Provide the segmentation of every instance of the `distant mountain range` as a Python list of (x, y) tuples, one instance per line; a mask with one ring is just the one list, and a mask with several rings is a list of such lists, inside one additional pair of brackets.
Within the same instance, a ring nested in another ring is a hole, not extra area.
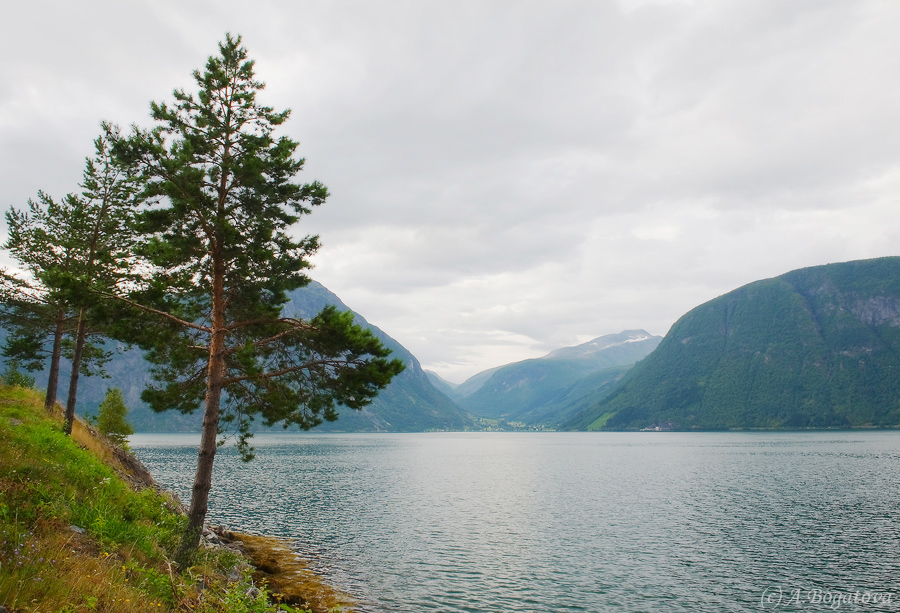
[(803, 268), (775, 278), (754, 282), (699, 306), (677, 320), (656, 351), (635, 366), (606, 398), (595, 398), (591, 407), (565, 423), (566, 428), (615, 430), (658, 429), (800, 428), (900, 426), (900, 256)]
[[(395, 340), (354, 312), (355, 322), (371, 329), (382, 342), (392, 350), (392, 356), (402, 360), (407, 368), (365, 408), (360, 411), (343, 408), (339, 409), (340, 417), (337, 422), (326, 422), (317, 427), (316, 431), (402, 431), (461, 430), (471, 427), (473, 422), (454, 402), (432, 385), (415, 357)], [(120, 348), (120, 352), (106, 367), (109, 378), (81, 377), (79, 385), (77, 411), (82, 414), (93, 412), (102, 400), (108, 387), (120, 387), (130, 410), (128, 419), (138, 432), (199, 431), (203, 413), (199, 411), (187, 416), (174, 411), (155, 413), (140, 401), (140, 393), (150, 381), (149, 367), (139, 350)], [(306, 287), (292, 292), (284, 309), (284, 315), (311, 318), (327, 305), (334, 305), (343, 310), (350, 310), (339, 298), (316, 281)], [(59, 401), (64, 403), (68, 389), (70, 369), (65, 360), (61, 366)], [(46, 388), (46, 373), (36, 373), (37, 384)]]
[(646, 356), (658, 346), (663, 337), (651, 335), (643, 330), (632, 330), (597, 338), (577, 346), (558, 349), (540, 358), (526, 360), (487, 370), (477, 374), (455, 388), (444, 391), (474, 417), (553, 427), (585, 409), (592, 402), (608, 393), (616, 381), (636, 362)]
[[(806, 268), (752, 283), (698, 306), (677, 321), (664, 339), (639, 329), (603, 336), (577, 346), (558, 349), (541, 358), (521, 361), (480, 372), (458, 386), (422, 369), (417, 359), (395, 340), (354, 312), (357, 322), (370, 328), (408, 367), (363, 411), (342, 410), (340, 420), (317, 427), (322, 431), (401, 431), (456, 430), (504, 427), (583, 430), (690, 430), (852, 427), (900, 427), (900, 256)], [(108, 364), (109, 379), (82, 377), (77, 410), (82, 413), (96, 409), (109, 385), (121, 388), (132, 411), (128, 417), (138, 431), (198, 431), (200, 414), (153, 413), (138, 400), (149, 380), (149, 369), (138, 350), (124, 350)], [(338, 297), (316, 282), (291, 294), (284, 313), (308, 318), (330, 304), (349, 310)], [(60, 400), (65, 400), (68, 378), (65, 362), (61, 369)], [(46, 385), (46, 376), (38, 375), (38, 385)]]

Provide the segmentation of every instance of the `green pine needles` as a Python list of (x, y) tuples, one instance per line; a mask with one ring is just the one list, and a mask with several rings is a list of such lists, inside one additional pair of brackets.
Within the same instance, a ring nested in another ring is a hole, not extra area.
[(103, 320), (95, 314), (99, 291), (109, 291), (130, 274), (133, 249), (130, 219), (133, 213), (139, 184), (113, 156), (110, 147), (111, 142), (119, 138), (117, 128), (103, 123), (104, 134), (94, 141), (95, 156), (87, 159), (79, 193), (71, 193), (58, 201), (40, 191), (37, 200), (29, 200), (26, 210), (10, 209), (6, 215), (9, 236), (4, 246), (18, 263), (18, 274), (0, 270), (0, 320), (10, 332), (2, 352), (6, 358), (20, 361), (27, 370), (40, 370), (48, 353), (50, 364), (45, 406), (49, 411), (55, 406), (60, 360), (65, 352), (71, 361), (72, 371), (66, 405), (66, 432), (72, 432), (79, 374), (99, 374), (110, 354), (90, 339), (107, 335)]
[(277, 112), (256, 102), (264, 85), (255, 79), (253, 68), (239, 37), (228, 36), (202, 72), (196, 71), (197, 94), (175, 90), (173, 103), (153, 103), (151, 107), (156, 126), (148, 130), (135, 128), (129, 137), (116, 140), (118, 160), (138, 176), (144, 185), (143, 202), (135, 217), (136, 250), (145, 274), (120, 286), (118, 298), (131, 307), (130, 316), (143, 324), (129, 323), (120, 335), (145, 348), (155, 382), (141, 397), (156, 410), (204, 411), (203, 431), (190, 511), (191, 526), (185, 549), (196, 547), (207, 507), (217, 437), (222, 425), (231, 422), (239, 434), (238, 445), (247, 460), (253, 455), (247, 441), (254, 421), (312, 428), (324, 419), (335, 420), (339, 404), (356, 410), (368, 404), (404, 367), (371, 332), (353, 324), (352, 315), (327, 308), (310, 321), (281, 317), (287, 292), (308, 284), (309, 257), (320, 247), (317, 235), (295, 239), (292, 226), (329, 196), (321, 182), (294, 183), (305, 162), (294, 156), (298, 143), (273, 131), (289, 117), (289, 111)]

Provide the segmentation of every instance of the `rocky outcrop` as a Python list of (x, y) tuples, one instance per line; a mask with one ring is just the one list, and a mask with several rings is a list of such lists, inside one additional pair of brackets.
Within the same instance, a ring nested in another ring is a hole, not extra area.
[(241, 553), (255, 569), (252, 576), (256, 583), (267, 585), (279, 601), (291, 605), (300, 606), (316, 613), (329, 613), (336, 610), (352, 613), (354, 603), (352, 598), (324, 583), (319, 575), (312, 570), (309, 565), (293, 548), (291, 540), (274, 537), (254, 535), (231, 531), (221, 527), (211, 527), (204, 537), (206, 541), (215, 546), (227, 547)]

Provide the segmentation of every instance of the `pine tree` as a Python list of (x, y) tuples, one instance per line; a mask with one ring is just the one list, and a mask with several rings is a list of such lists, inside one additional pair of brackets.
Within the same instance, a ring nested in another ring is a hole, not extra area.
[(110, 148), (111, 142), (118, 139), (118, 131), (113, 125), (103, 123), (104, 134), (94, 140), (95, 156), (86, 160), (80, 198), (69, 197), (71, 205), (67, 228), (74, 240), (77, 259), (76, 265), (63, 270), (53, 269), (43, 272), (46, 283), (68, 293), (69, 302), (78, 309), (72, 348), (72, 369), (66, 407), (66, 432), (70, 433), (74, 417), (79, 377), (84, 358), (88, 357), (100, 367), (109, 357), (107, 352), (86, 341), (90, 333), (104, 334), (102, 329), (91, 330), (89, 310), (97, 304), (97, 292), (107, 291), (131, 275), (130, 267), (133, 263), (131, 221), (139, 184), (114, 157)]
[(66, 299), (40, 280), (45, 271), (53, 268), (67, 270), (74, 260), (73, 250), (59, 237), (64, 234), (60, 222), (66, 218), (63, 205), (40, 191), (37, 200), (28, 200), (28, 210), (22, 211), (12, 208), (6, 214), (8, 237), (4, 247), (22, 268), (19, 275), (6, 271), (0, 272), (2, 307), (0, 319), (9, 332), (7, 339), (2, 351), (6, 358), (20, 362), (28, 371), (41, 370), (47, 353), (45, 348), (47, 337), (51, 338), (49, 373), (45, 404), (46, 410), (51, 411), (55, 405), (64, 334), (71, 321), (71, 309)]
[(303, 184), (291, 182), (305, 162), (294, 157), (298, 143), (284, 136), (275, 139), (273, 133), (290, 115), (258, 104), (255, 96), (265, 86), (257, 80), (240, 38), (227, 35), (216, 56), (209, 57), (203, 72), (193, 72), (199, 89), (196, 96), (176, 89), (173, 104), (150, 104), (156, 127), (150, 131), (136, 128), (130, 138), (117, 143), (118, 155), (142, 173), (148, 206), (138, 214), (136, 226), (142, 237), (137, 253), (145, 258), (147, 273), (138, 287), (121, 298), (140, 312), (140, 317), (155, 316), (157, 325), (128, 326), (121, 334), (146, 349), (156, 383), (141, 396), (155, 410), (175, 409), (189, 413), (203, 406), (203, 427), (182, 558), (197, 547), (207, 510), (219, 428), (231, 421), (239, 434), (238, 446), (246, 460), (253, 456), (247, 441), (254, 420), (311, 428), (325, 419), (336, 420), (338, 404), (357, 410), (367, 404), (404, 366), (368, 331), (353, 324), (352, 315), (328, 308), (309, 321), (281, 316), (287, 292), (308, 284), (309, 257), (319, 248), (318, 236), (294, 239), (291, 226), (327, 198), (327, 189), (318, 182)]
[(79, 375), (97, 374), (110, 356), (101, 346), (88, 340), (91, 335), (103, 336), (102, 319), (95, 318), (92, 325), (88, 310), (96, 306), (98, 290), (109, 289), (126, 277), (131, 261), (130, 218), (138, 185), (113, 158), (109, 146), (118, 133), (113, 126), (103, 124), (104, 133), (94, 141), (95, 157), (87, 159), (80, 194), (69, 194), (59, 202), (40, 191), (37, 200), (29, 200), (26, 212), (11, 208), (6, 215), (9, 237), (4, 246), (19, 263), (26, 278), (3, 270), (0, 286), (4, 305), (0, 317), (11, 333), (3, 350), (4, 356), (22, 361), (26, 368), (37, 369), (44, 358), (46, 339), (52, 337), (46, 408), (51, 411), (56, 399), (60, 360), (67, 346), (72, 366), (66, 409), (66, 432), (70, 434), (74, 417)]
[(9, 386), (16, 386), (26, 388), (32, 388), (35, 383), (35, 378), (23, 373), (19, 370), (19, 363), (15, 360), (11, 360), (7, 362), (5, 370), (0, 377), (3, 383)]
[(122, 392), (119, 388), (108, 388), (107, 392), (99, 407), (96, 423), (99, 432), (121, 447), (126, 442), (128, 436), (135, 432), (126, 419), (128, 411)]

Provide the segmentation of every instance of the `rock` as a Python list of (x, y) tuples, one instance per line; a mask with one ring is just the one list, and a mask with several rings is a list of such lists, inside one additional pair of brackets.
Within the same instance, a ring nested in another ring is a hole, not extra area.
[(76, 525), (70, 525), (69, 528), (70, 531), (80, 534), (86, 534), (87, 531), (83, 528)]

